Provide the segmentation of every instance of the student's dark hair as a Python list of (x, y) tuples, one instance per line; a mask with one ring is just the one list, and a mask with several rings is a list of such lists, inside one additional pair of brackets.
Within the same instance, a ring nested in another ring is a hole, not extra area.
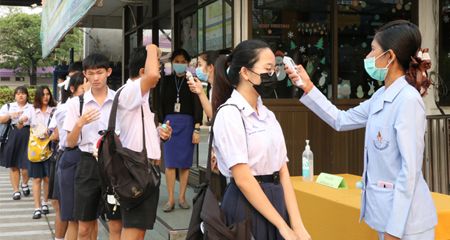
[(69, 65), (68, 71), (69, 73), (74, 72), (81, 71), (79, 72), (83, 71), (83, 63), (80, 61), (76, 61), (78, 62), (74, 62)]
[(44, 95), (44, 90), (46, 89), (50, 93), (50, 97), (49, 101), (48, 106), (53, 107), (57, 106), (56, 105), (51, 92), (48, 86), (40, 86), (36, 88), (35, 96), (33, 106), (35, 107), (33, 108), (40, 109), (42, 106), (42, 102)]
[(67, 76), (67, 73), (63, 73), (58, 75), (58, 79), (60, 79), (65, 80)]
[(85, 71), (89, 69), (98, 69), (103, 68), (107, 69), (110, 68), (110, 63), (108, 59), (105, 55), (98, 53), (93, 53), (89, 55), (83, 60), (82, 66), (83, 64), (83, 70)]
[(145, 63), (147, 56), (147, 52), (145, 46), (141, 46), (134, 49), (131, 54), (129, 60), (129, 65), (128, 65), (130, 77), (133, 78), (139, 77), (139, 73), (140, 69), (145, 67)]
[[(215, 113), (218, 107), (221, 105), (230, 97), (233, 90), (238, 84), (240, 80), (240, 71), (242, 67), (245, 67), (251, 69), (258, 60), (260, 51), (264, 49), (269, 48), (268, 44), (260, 40), (246, 40), (237, 45), (235, 49), (228, 56), (220, 55), (215, 64), (215, 75), (213, 87), (212, 102), (213, 112)], [(227, 72), (227, 68), (229, 68), (228, 74)]]
[(16, 94), (19, 93), (25, 93), (27, 97), (26, 98), (27, 103), (29, 99), (29, 94), (27, 88), (24, 86), (19, 86), (15, 88), (14, 93), (14, 98)]
[(81, 72), (76, 72), (75, 74), (70, 77), (69, 86), (67, 90), (63, 87), (61, 90), (61, 102), (64, 103), (71, 97), (73, 96), (73, 94), (70, 90), (70, 87), (73, 87), (75, 92), (78, 88), (78, 87), (84, 84), (84, 74)]
[(170, 60), (172, 62), (174, 61), (175, 57), (179, 55), (183, 55), (185, 59), (186, 59), (188, 63), (191, 61), (191, 57), (186, 50), (185, 50), (181, 48), (174, 50), (171, 55)]
[(207, 65), (214, 65), (217, 59), (220, 55), (218, 51), (209, 50), (211, 51), (206, 51), (199, 54), (199, 57), (206, 61)]
[[(376, 33), (374, 38), (385, 52), (390, 49), (396, 54), (397, 60), (405, 72), (407, 81), (420, 92), (422, 86), (425, 90), (425, 91), (422, 95), (426, 94), (426, 89), (430, 86), (431, 82), (426, 72), (431, 66), (431, 62), (422, 61), (422, 59), (418, 57), (418, 52), (421, 51), (421, 33), (416, 25), (406, 20), (395, 20), (397, 21), (392, 21), (382, 26)], [(417, 74), (418, 69), (421, 73), (425, 73), (426, 77), (421, 74)]]

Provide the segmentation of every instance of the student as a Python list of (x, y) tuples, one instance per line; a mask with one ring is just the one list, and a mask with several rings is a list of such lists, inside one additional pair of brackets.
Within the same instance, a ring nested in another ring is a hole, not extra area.
[[(436, 210), (428, 187), (423, 177), (422, 168), (424, 148), (424, 136), (426, 128), (426, 120), (425, 107), (421, 96), (425, 95), (431, 82), (428, 77), (426, 71), (431, 65), (430, 57), (421, 53), (421, 35), (417, 26), (407, 21), (397, 20), (386, 24), (377, 31), (372, 42), (372, 50), (364, 60), (365, 71), (376, 81), (384, 81), (384, 86), (377, 90), (370, 99), (363, 102), (358, 106), (345, 111), (338, 110), (313, 84), (302, 66), (297, 66), (304, 83), (302, 87), (305, 93), (299, 100), (338, 132), (366, 127), (365, 139), (363, 187), (360, 218), (364, 219), (369, 226), (379, 232), (379, 239), (390, 240), (394, 239), (411, 240), (434, 240), (434, 229), (437, 222)], [(294, 81), (298, 80), (297, 76), (287, 69), (290, 78)]]
[(83, 72), (91, 86), (90, 90), (86, 91), (83, 96), (83, 108), (81, 117), (80, 115), (80, 97), (71, 98), (66, 104), (67, 115), (64, 121), (63, 128), (67, 133), (66, 148), (73, 148), (78, 147), (81, 152), (81, 157), (77, 167), (75, 175), (74, 194), (74, 220), (78, 220), (79, 224), (78, 229), (78, 239), (83, 240), (92, 238), (96, 239), (97, 219), (99, 215), (99, 206), (101, 202), (101, 187), (98, 164), (96, 159), (93, 154), (96, 147), (97, 140), (100, 138), (99, 131), (107, 129), (108, 121), (113, 100), (115, 95), (114, 91), (108, 88), (107, 83), (107, 79), (111, 74), (112, 70), (109, 65), (109, 61), (104, 55), (95, 53), (90, 55), (83, 60)]
[(56, 212), (55, 229), (55, 239), (64, 238), (68, 240), (77, 239), (78, 223), (73, 218), (74, 182), (74, 176), (76, 168), (76, 163), (78, 163), (80, 156), (80, 152), (77, 148), (73, 149), (66, 149), (66, 140), (67, 132), (62, 130), (65, 117), (67, 112), (66, 107), (66, 101), (74, 96), (78, 96), (84, 93), (85, 89), (89, 88), (82, 72), (80, 71), (70, 75), (69, 85), (62, 87), (62, 99), (61, 103), (57, 108), (54, 114), (54, 118), (50, 122), (50, 128), (54, 128), (53, 134), (59, 139), (58, 152), (59, 159), (57, 163), (56, 172), (56, 178), (53, 198), (58, 200), (52, 200), (52, 205)]
[[(28, 109), (19, 120), (19, 125), (29, 120), (31, 128), (39, 134), (43, 134), (45, 137), (49, 137), (48, 126), (55, 108), (56, 104), (52, 96), (50, 89), (46, 86), (41, 86), (36, 89), (36, 93), (34, 101), (33, 108)], [(48, 214), (49, 212), (48, 202), (49, 174), (49, 161), (47, 160), (40, 162), (30, 162), (28, 171), (31, 178), (33, 178), (33, 194), (35, 209), (33, 215), (33, 219), (37, 219), (41, 218), (41, 214)], [(41, 201), (41, 185), (43, 186), (44, 194), (42, 204)]]
[[(73, 95), (74, 82), (72, 77), (77, 73), (81, 74), (81, 85), (83, 85), (84, 76), (82, 74), (82, 63), (80, 62), (70, 63), (66, 80), (60, 82), (63, 84), (58, 84), (59, 90), (59, 103), (52, 119), (49, 125), (49, 129), (53, 132), (51, 138), (55, 145), (55, 150), (53, 155), (50, 159), (49, 188), (49, 198), (55, 211), (55, 239), (58, 240), (64, 238), (68, 225), (67, 220), (61, 220), (60, 213), (60, 198), (59, 177), (57, 173), (59, 166), (59, 160), (64, 149), (66, 131), (62, 131), (60, 135), (58, 130), (62, 129), (63, 120), (65, 116), (65, 103), (69, 97)], [(63, 142), (59, 141), (63, 138)], [(59, 122), (59, 128), (57, 127)]]
[[(284, 239), (311, 239), (302, 222), (287, 165), (287, 151), (282, 130), (273, 113), (263, 105), (260, 95), (262, 81), (270, 80), (276, 78), (275, 69), (275, 56), (267, 44), (258, 40), (247, 40), (239, 44), (228, 57), (222, 56), (217, 59), (213, 95), (213, 111), (217, 113), (213, 127), (214, 135), (213, 148), (216, 154), (219, 170), (225, 177), (231, 177), (231, 181), (225, 192), (221, 206), (228, 224), (239, 222), (249, 217), (252, 221), (252, 233), (255, 239), (261, 240)], [(218, 111), (223, 104), (225, 105)], [(229, 65), (229, 71), (226, 70)]]
[[(129, 64), (130, 78), (123, 87), (119, 98), (118, 119), (122, 119), (119, 124), (120, 134), (119, 136), (123, 147), (139, 152), (143, 150), (143, 141), (142, 134), (144, 134), (147, 154), (148, 158), (153, 160), (153, 164), (159, 165), (161, 155), (160, 146), (160, 141), (169, 139), (172, 130), (169, 122), (166, 122), (167, 130), (160, 128), (156, 128), (154, 120), (155, 116), (150, 110), (148, 99), (149, 99), (150, 90), (156, 87), (160, 77), (159, 70), (159, 64), (160, 50), (154, 44), (137, 48), (131, 53)], [(121, 239), (144, 239), (146, 230), (152, 229), (156, 218), (157, 207), (159, 198), (159, 188), (136, 207), (129, 210), (122, 208), (120, 209), (123, 228), (121, 235)], [(144, 130), (139, 122), (144, 114)]]
[(22, 86), (18, 86), (14, 91), (15, 102), (9, 103), (9, 110), (8, 108), (8, 104), (3, 105), (0, 111), (0, 123), (6, 123), (11, 120), (12, 129), (8, 132), (8, 142), (2, 147), (3, 149), (1, 153), (2, 157), (2, 166), (10, 169), (9, 174), (11, 183), (13, 190), (13, 200), (21, 200), (21, 194), (19, 190), (20, 174), (22, 177), (22, 183), (21, 185), (23, 196), (30, 196), (30, 190), (28, 184), (29, 179), (28, 170), (29, 163), (27, 153), (30, 130), (28, 121), (21, 124), (19, 124), (19, 119), (25, 111), (27, 111), (33, 107), (28, 101), (29, 95), (26, 87)]
[(170, 140), (164, 143), (164, 164), (166, 168), (165, 173), (169, 198), (163, 209), (166, 213), (173, 211), (175, 204), (174, 192), (176, 176), (176, 169), (180, 169), (180, 187), (178, 201), (178, 206), (182, 209), (189, 209), (190, 206), (186, 200), (185, 196), (189, 174), (189, 170), (192, 165), (193, 157), (194, 145), (199, 143), (200, 139), (200, 126), (202, 122), (203, 112), (198, 96), (190, 91), (187, 84), (186, 73), (188, 64), (191, 58), (187, 52), (183, 49), (178, 49), (173, 52), (171, 56), (171, 61), (173, 68), (173, 74), (165, 77), (159, 82), (159, 106), (158, 113), (159, 123), (170, 121), (174, 131)]

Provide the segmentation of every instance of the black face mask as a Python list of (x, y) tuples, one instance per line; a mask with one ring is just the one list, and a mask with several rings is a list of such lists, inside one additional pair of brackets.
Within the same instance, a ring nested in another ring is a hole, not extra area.
[(264, 92), (267, 88), (272, 86), (275, 82), (276, 85), (277, 81), (277, 77), (275, 73), (272, 73), (272, 75), (269, 75), (269, 73), (264, 73), (260, 74), (257, 74), (260, 76), (261, 82), (259, 85), (254, 84), (252, 81), (250, 81), (253, 85), (254, 88), (259, 95), (262, 96)]

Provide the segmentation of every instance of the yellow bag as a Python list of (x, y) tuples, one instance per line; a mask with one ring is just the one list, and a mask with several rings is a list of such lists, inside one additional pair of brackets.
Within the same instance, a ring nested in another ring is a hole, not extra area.
[(52, 153), (49, 142), (51, 138), (47, 137), (43, 139), (39, 138), (36, 134), (34, 134), (32, 128), (30, 131), (30, 135), (28, 145), (28, 159), (32, 162), (42, 162), (47, 160), (51, 157)]

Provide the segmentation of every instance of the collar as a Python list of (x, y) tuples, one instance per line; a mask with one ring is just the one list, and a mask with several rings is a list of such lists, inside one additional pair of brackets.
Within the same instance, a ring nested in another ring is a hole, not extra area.
[(385, 90), (384, 97), (384, 101), (391, 102), (392, 102), (399, 93), (404, 87), (408, 85), (408, 83), (405, 78), (405, 76), (402, 76), (397, 79), (386, 89)]
[(251, 106), (245, 98), (235, 89), (234, 89), (232, 93), (230, 98), (231, 102), (232, 103), (236, 104), (238, 107), (246, 117), (250, 116), (251, 114), (255, 114), (260, 120), (265, 119), (267, 116), (267, 108), (262, 104), (262, 100), (260, 96), (258, 97), (257, 102), (258, 114), (256, 114), (256, 112)]
[(387, 88), (384, 87), (384, 86), (377, 91), (377, 94), (374, 94), (372, 101), (373, 110), (372, 111), (373, 114), (383, 109), (384, 105), (384, 102), (393, 102), (393, 101), (403, 88), (408, 85), (407, 80), (406, 82), (405, 76), (402, 76), (397, 79)]
[[(50, 115), (51, 111), (52, 113), (53, 107), (47, 106), (47, 108), (45, 112), (45, 113), (49, 113)], [(37, 108), (36, 111), (36, 113), (42, 112), (41, 108)]]
[[(92, 101), (96, 102), (94, 97), (93, 96), (92, 91), (92, 87), (90, 90), (84, 93), (84, 99), (85, 103)], [(107, 96), (105, 100), (105, 104), (108, 101), (112, 101), (114, 100), (115, 92), (112, 90), (108, 88), (108, 92)]]

